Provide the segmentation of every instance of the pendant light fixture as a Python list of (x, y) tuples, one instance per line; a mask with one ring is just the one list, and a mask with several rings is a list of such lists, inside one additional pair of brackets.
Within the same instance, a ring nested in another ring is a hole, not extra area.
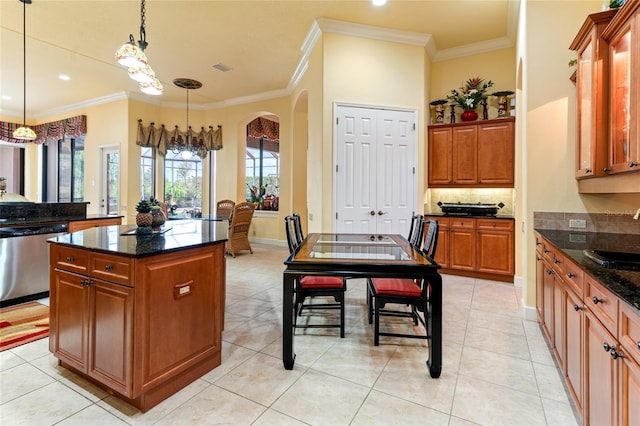
[(128, 73), (131, 78), (139, 83), (140, 90), (144, 93), (152, 95), (159, 95), (163, 93), (163, 87), (159, 80), (156, 78), (155, 73), (149, 64), (144, 51), (148, 45), (146, 39), (145, 16), (146, 11), (145, 6), (145, 0), (141, 0), (141, 13), (140, 40), (136, 43), (131, 33), (129, 41), (122, 45), (116, 52), (115, 58), (118, 63), (128, 68)]
[(31, 128), (26, 126), (26, 5), (31, 4), (31, 0), (20, 0), (23, 4), (23, 125), (15, 130), (12, 135), (14, 139), (29, 141), (35, 140), (37, 136), (35, 132)]
[(183, 158), (188, 160), (194, 155), (198, 155), (198, 150), (196, 144), (194, 144), (192, 131), (189, 122), (189, 90), (194, 90), (202, 87), (202, 83), (193, 79), (185, 78), (179, 78), (172, 80), (175, 86), (186, 89), (187, 93), (186, 104), (186, 128), (184, 141), (179, 141), (169, 148), (176, 154), (180, 153)]

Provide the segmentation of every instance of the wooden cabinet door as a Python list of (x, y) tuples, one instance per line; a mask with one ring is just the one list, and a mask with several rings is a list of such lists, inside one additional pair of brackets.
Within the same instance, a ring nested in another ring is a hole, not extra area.
[(513, 186), (514, 182), (514, 164), (515, 160), (514, 145), (514, 121), (506, 121), (489, 124), (483, 124), (478, 127), (477, 142), (477, 173), (478, 183), (483, 184), (490, 184), (504, 186)]
[(88, 367), (87, 373), (92, 377), (125, 396), (131, 396), (132, 386), (132, 375), (131, 371), (132, 359), (133, 301), (133, 288), (107, 282), (102, 280), (92, 279), (90, 287), (90, 304), (89, 339), (90, 345)]
[(553, 274), (553, 341), (553, 349), (559, 364), (564, 371), (565, 364), (565, 337), (564, 333), (565, 309), (565, 299), (564, 284), (557, 274)]
[(640, 365), (629, 357), (623, 357), (621, 367), (621, 400), (622, 404), (621, 411), (621, 424), (624, 426), (631, 426), (640, 425)]
[(544, 317), (543, 313), (544, 309), (544, 302), (543, 281), (545, 274), (545, 263), (542, 258), (541, 252), (536, 251), (536, 307), (539, 321), (542, 325), (544, 322)]
[(434, 127), (429, 129), (428, 152), (428, 186), (448, 185), (452, 183), (452, 128), (442, 128)]
[(585, 365), (584, 412), (583, 419), (584, 425), (616, 425), (617, 421), (615, 413), (616, 401), (616, 377), (619, 363), (613, 360), (609, 352), (603, 349), (605, 344), (617, 347), (615, 339), (590, 311), (586, 308), (584, 317), (585, 323), (585, 334), (586, 338), (584, 359)]
[(80, 371), (85, 372), (88, 356), (87, 351), (89, 313), (89, 291), (86, 285), (88, 279), (83, 276), (70, 273), (56, 269), (51, 269), (50, 306), (50, 351), (61, 360)]
[(514, 275), (514, 239), (513, 232), (508, 231), (504, 232), (484, 230), (477, 230), (477, 256), (478, 260), (477, 267), (477, 271), (482, 272), (510, 275)]
[(443, 268), (449, 268), (449, 218), (442, 217), (438, 216), (425, 216), (425, 220), (434, 220), (438, 221), (439, 227), (438, 232), (438, 236), (437, 247), (434, 260)]
[(553, 307), (554, 285), (554, 271), (546, 261), (543, 261), (543, 268), (544, 270), (542, 282), (543, 286), (543, 329), (549, 342), (554, 342), (553, 335), (554, 326), (553, 328), (554, 312)]
[(563, 331), (565, 338), (565, 367), (564, 371), (568, 387), (576, 404), (577, 411), (582, 413), (582, 354), (584, 322), (583, 319), (583, 304), (581, 298), (574, 294), (574, 292), (565, 288), (564, 300), (565, 304), (565, 319)]
[(477, 143), (478, 127), (475, 125), (469, 126), (457, 127), (453, 128), (452, 140), (453, 170), (453, 184), (475, 184), (478, 182), (477, 163)]
[(474, 229), (461, 229), (453, 228), (449, 230), (450, 254), (450, 267), (456, 269), (472, 271), (475, 270), (475, 245), (476, 233)]

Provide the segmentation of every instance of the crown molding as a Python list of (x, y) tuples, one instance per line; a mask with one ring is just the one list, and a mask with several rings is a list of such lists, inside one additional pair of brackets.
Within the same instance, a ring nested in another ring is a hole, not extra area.
[(425, 46), (432, 36), (429, 34), (405, 31), (384, 28), (335, 20), (324, 18), (318, 18), (316, 21), (323, 33), (332, 33), (384, 41), (421, 46)]
[(502, 37), (490, 40), (438, 51), (433, 58), (434, 63), (435, 62), (454, 59), (480, 54), (512, 47), (514, 46), (514, 41), (506, 37)]
[(34, 115), (33, 118), (37, 120), (39, 119), (43, 119), (50, 116), (73, 111), (83, 108), (105, 104), (129, 98), (127, 92), (123, 91), (100, 97), (91, 99), (77, 103), (67, 105)]

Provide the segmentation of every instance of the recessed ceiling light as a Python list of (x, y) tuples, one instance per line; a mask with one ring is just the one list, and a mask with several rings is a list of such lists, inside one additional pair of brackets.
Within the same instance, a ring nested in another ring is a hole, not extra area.
[(232, 70), (233, 68), (229, 66), (222, 63), (217, 63), (216, 65), (215, 63), (212, 67), (219, 70), (219, 71), (226, 72)]
[(68, 81), (71, 79), (68, 75), (62, 74), (61, 74), (57, 77), (61, 80)]
[(2, 95), (2, 97), (1, 98), (5, 100), (11, 100), (12, 98), (11, 96), (7, 95)]
[(372, 4), (375, 6), (381, 6), (385, 4), (386, 4), (387, 0), (372, 0)]

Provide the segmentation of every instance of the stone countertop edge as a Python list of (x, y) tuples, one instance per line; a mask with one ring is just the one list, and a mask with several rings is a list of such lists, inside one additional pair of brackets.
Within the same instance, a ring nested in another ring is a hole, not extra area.
[(430, 212), (426, 212), (422, 214), (425, 216), (434, 216), (446, 218), (452, 218), (456, 219), (463, 218), (488, 219), (514, 219), (514, 216), (506, 215), (501, 215), (499, 214), (494, 216), (482, 215), (451, 214), (447, 214), (440, 212), (436, 212), (432, 213)]
[(164, 232), (147, 235), (125, 234), (136, 229), (136, 225), (126, 225), (98, 227), (54, 237), (46, 240), (50, 243), (114, 255), (137, 258), (163, 254), (226, 242), (228, 238), (228, 226), (226, 221), (218, 221), (185, 220), (164, 224)]
[(583, 250), (596, 249), (621, 252), (640, 252), (640, 235), (588, 232), (582, 232), (538, 229), (533, 229), (546, 239), (557, 249), (568, 257), (588, 274), (601, 283), (626, 303), (633, 307), (640, 313), (640, 270), (629, 270), (606, 268), (593, 261), (583, 254)]
[(0, 227), (25, 226), (41, 224), (55, 223), (79, 221), (95, 220), (119, 218), (123, 218), (124, 216), (117, 216), (102, 214), (88, 214), (85, 216), (53, 216), (41, 217), (19, 218), (8, 218), (0, 222)]

